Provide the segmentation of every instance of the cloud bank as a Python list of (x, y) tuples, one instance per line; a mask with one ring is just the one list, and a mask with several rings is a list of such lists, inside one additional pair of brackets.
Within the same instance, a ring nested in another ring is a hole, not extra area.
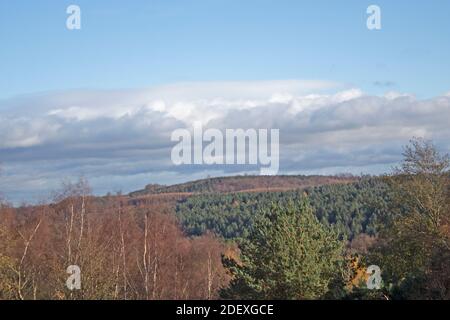
[(288, 80), (281, 81), (183, 83), (146, 89), (126, 90), (76, 90), (28, 95), (0, 101), (0, 164), (3, 169), (0, 178), (0, 191), (13, 201), (28, 200), (36, 201), (57, 187), (62, 179), (84, 175), (89, 179), (97, 193), (121, 190), (126, 192), (142, 187), (148, 183), (174, 183), (214, 175), (258, 172), (258, 168), (242, 166), (174, 166), (169, 158), (174, 143), (169, 140), (173, 129), (191, 128), (194, 122), (200, 122), (206, 127), (222, 129), (253, 128), (280, 129), (280, 173), (378, 173), (386, 171), (401, 158), (401, 148), (413, 135), (433, 139), (442, 150), (448, 152), (450, 145), (450, 97), (449, 93), (423, 101), (410, 94), (389, 92), (382, 96), (369, 95), (356, 88), (348, 88), (334, 82)]

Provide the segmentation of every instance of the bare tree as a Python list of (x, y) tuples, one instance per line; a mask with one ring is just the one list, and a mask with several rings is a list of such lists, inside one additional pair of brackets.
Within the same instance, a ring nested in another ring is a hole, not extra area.
[(18, 234), (20, 235), (24, 242), (24, 247), (23, 251), (18, 267), (16, 271), (17, 275), (17, 292), (20, 299), (24, 301), (24, 297), (23, 290), (27, 284), (29, 280), (25, 272), (24, 268), (24, 264), (27, 257), (30, 246), (34, 237), (39, 229), (42, 222), (42, 217), (41, 217), (31, 233), (27, 237), (18, 230)]
[[(90, 196), (84, 183), (65, 183), (52, 204), (14, 208), (0, 208), (0, 299), (186, 299), (197, 299), (217, 296), (217, 289), (222, 275), (214, 274), (223, 271), (219, 268), (221, 243), (213, 238), (192, 239), (184, 235), (168, 204), (174, 200), (163, 197), (139, 204), (133, 203), (129, 197), (120, 195), (98, 198)], [(81, 268), (82, 284), (81, 290), (69, 291), (65, 285), (67, 266), (77, 264)]]

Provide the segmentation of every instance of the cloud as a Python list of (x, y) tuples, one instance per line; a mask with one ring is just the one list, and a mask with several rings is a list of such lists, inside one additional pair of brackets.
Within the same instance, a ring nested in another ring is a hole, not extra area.
[(170, 141), (171, 134), (175, 129), (192, 127), (194, 122), (200, 121), (205, 128), (231, 129), (244, 128), (280, 128), (280, 173), (334, 173), (346, 171), (378, 173), (386, 170), (400, 159), (401, 148), (413, 135), (434, 139), (442, 150), (448, 151), (450, 138), (450, 94), (421, 101), (412, 94), (389, 92), (382, 96), (369, 95), (356, 88), (348, 88), (332, 82), (287, 80), (283, 81), (184, 83), (146, 89), (124, 90), (76, 90), (31, 95), (0, 101), (0, 162), (4, 170), (0, 182), (0, 190), (15, 201), (43, 196), (56, 187), (62, 178), (72, 178), (81, 174), (89, 178), (97, 194), (117, 190), (130, 191), (142, 187), (148, 183), (173, 183), (213, 175), (225, 175), (245, 172), (258, 173), (258, 168), (245, 166), (174, 166), (169, 158), (174, 143)]

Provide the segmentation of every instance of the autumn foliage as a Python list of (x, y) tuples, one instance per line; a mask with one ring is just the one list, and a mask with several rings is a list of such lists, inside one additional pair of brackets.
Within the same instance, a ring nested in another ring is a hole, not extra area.
[[(138, 205), (131, 204), (126, 197), (116, 196), (99, 199), (91, 196), (87, 183), (81, 179), (78, 183), (65, 185), (62, 191), (55, 197), (56, 203), (49, 205), (22, 207), (17, 209), (6, 206), (0, 207), (0, 299), (209, 299), (216, 298), (218, 289), (227, 284), (228, 279), (221, 264), (221, 254), (230, 249), (211, 234), (190, 238), (184, 235), (173, 215), (167, 214), (169, 202), (164, 200)], [(66, 286), (67, 275), (66, 270), (69, 265), (77, 265), (81, 268), (82, 289), (70, 291)]]

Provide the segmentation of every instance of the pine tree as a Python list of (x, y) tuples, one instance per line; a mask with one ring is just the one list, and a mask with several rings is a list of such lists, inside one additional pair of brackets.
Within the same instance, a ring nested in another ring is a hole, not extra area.
[(284, 206), (274, 205), (271, 211), (263, 214), (256, 222), (248, 239), (242, 241), (239, 247), (241, 252), (240, 261), (223, 257), (223, 262), (233, 277), (229, 287), (222, 291), (222, 297), (227, 298), (256, 299), (314, 299), (322, 297), (329, 291), (330, 283), (342, 274), (343, 250), (343, 242), (339, 240), (337, 234), (332, 230), (319, 222), (305, 198), (299, 203), (295, 204), (291, 202)]

